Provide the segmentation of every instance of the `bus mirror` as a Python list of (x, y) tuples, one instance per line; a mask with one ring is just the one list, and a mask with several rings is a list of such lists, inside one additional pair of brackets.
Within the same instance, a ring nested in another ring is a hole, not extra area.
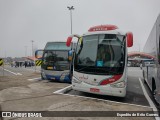
[(36, 59), (38, 57), (37, 53), (38, 55), (38, 51), (35, 51), (35, 57)]
[(132, 32), (128, 32), (127, 35), (127, 47), (132, 47), (133, 45), (133, 36)]
[(40, 59), (42, 59), (43, 54), (44, 50), (36, 50), (35, 53), (35, 58)]
[(67, 39), (66, 46), (69, 47), (70, 47), (72, 41), (72, 37), (68, 37)]
[(68, 52), (68, 60), (71, 61), (72, 61), (72, 57), (73, 51), (71, 50), (69, 51)]

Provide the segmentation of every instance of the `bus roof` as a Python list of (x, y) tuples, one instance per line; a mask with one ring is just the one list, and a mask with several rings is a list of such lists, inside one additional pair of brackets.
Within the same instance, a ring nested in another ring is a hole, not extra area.
[(70, 50), (71, 48), (72, 47), (67, 47), (66, 44), (65, 40), (64, 42), (62, 41), (57, 41), (59, 42), (55, 41), (53, 42), (47, 42), (47, 43), (44, 49), (47, 50)]
[(84, 33), (84, 37), (85, 35), (100, 34), (114, 34), (125, 35), (125, 33), (119, 30), (117, 26), (116, 25), (112, 25), (108, 24), (106, 25), (100, 25), (94, 26), (89, 28), (88, 32), (85, 34)]
[(126, 35), (126, 33), (118, 29), (115, 29), (115, 30), (101, 31), (88, 32), (82, 35), (84, 36), (88, 35), (101, 34), (115, 34), (122, 35)]

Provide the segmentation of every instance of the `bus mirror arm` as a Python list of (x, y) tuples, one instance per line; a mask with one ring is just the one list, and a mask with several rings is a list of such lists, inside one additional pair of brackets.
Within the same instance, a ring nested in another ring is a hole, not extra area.
[(35, 58), (38, 58), (38, 51), (39, 50), (35, 51)]
[(68, 61), (72, 61), (73, 53), (74, 53), (73, 50), (69, 50), (71, 51), (68, 51)]
[(69, 47), (70, 47), (73, 37), (81, 38), (80, 37), (80, 35), (74, 34), (72, 35), (70, 35), (67, 39), (66, 46)]

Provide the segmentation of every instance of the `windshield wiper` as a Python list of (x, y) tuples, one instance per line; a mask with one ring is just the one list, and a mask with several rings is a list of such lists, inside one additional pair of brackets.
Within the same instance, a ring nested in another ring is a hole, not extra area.
[(77, 70), (76, 71), (78, 72), (89, 67), (92, 67), (90, 66), (86, 66)]
[[(104, 74), (110, 75), (111, 74), (112, 75), (113, 73), (113, 75), (122, 73), (118, 71), (120, 70), (112, 71), (114, 70), (110, 70), (113, 68), (108, 69), (102, 68), (96, 68), (98, 67), (92, 68), (92, 66), (86, 66), (77, 70), (76, 71), (78, 72), (83, 70), (87, 68), (94, 70), (96, 71), (90, 73)], [(99, 73), (98, 71), (99, 69), (100, 71)], [(101, 73), (102, 70), (104, 72)], [(87, 72), (87, 71), (86, 70), (86, 72)], [(88, 70), (88, 72), (89, 72), (89, 71)]]
[[(92, 69), (104, 71), (106, 73), (102, 73), (101, 74), (104, 74), (110, 75), (111, 73), (111, 75), (114, 74), (115, 75), (116, 74), (120, 74), (122, 72), (114, 71), (110, 70), (113, 68), (108, 69), (102, 68), (92, 68)], [(95, 73), (99, 73), (100, 75), (100, 71)]]
[[(120, 72), (115, 71), (111, 71), (112, 68), (108, 69), (101, 68), (97, 68), (97, 70), (101, 70), (105, 72), (107, 74), (116, 74)], [(98, 71), (97, 73), (99, 73)]]

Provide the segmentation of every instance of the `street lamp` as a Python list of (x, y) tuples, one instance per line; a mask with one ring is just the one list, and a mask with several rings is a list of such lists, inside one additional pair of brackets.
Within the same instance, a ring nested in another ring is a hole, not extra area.
[(74, 10), (74, 6), (69, 7), (69, 6), (66, 7), (70, 10), (70, 14), (71, 26), (71, 35), (72, 33), (72, 10)]
[(138, 47), (139, 51), (140, 53), (140, 43), (138, 43), (138, 44), (139, 49)]
[(31, 40), (32, 44), (32, 56), (34, 56), (33, 49), (33, 42), (35, 41)]
[(35, 41), (31, 40), (32, 44), (32, 55), (34, 63), (35, 69), (35, 73), (36, 71), (36, 69), (35, 60), (33, 48), (33, 42)]
[(27, 46), (23, 46), (25, 47), (25, 57), (27, 57)]

